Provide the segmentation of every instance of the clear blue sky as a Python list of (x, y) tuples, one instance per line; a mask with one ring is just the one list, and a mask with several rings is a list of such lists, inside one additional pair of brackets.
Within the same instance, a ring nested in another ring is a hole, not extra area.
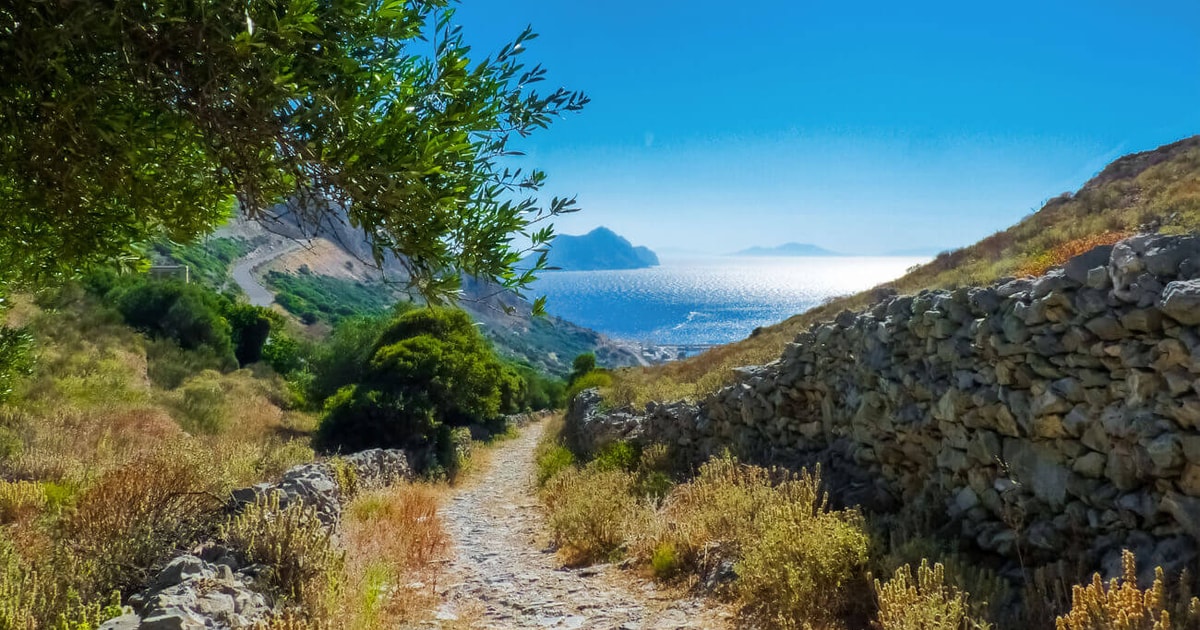
[(561, 233), (578, 233), (605, 224), (640, 245), (719, 252), (799, 240), (846, 252), (877, 253), (900, 248), (961, 246), (1015, 222), (1053, 195), (1078, 187), (1112, 158), (1200, 133), (1200, 0), (1009, 0), (1005, 2), (788, 1), (738, 2), (697, 0), (464, 0), (456, 17), (478, 54), (492, 53), (529, 23), (541, 36), (530, 44), (528, 58), (549, 68), (551, 84), (585, 90), (594, 101), (581, 115), (568, 117), (521, 145), (529, 154), (520, 164), (547, 170), (552, 194), (577, 194), (584, 211), (556, 222)]

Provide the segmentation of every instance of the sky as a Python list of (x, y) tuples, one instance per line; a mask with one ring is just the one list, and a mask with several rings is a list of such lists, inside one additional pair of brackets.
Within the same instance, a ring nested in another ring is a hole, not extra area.
[(944, 249), (966, 245), (1020, 220), (1055, 195), (1076, 189), (1114, 158), (1200, 133), (1200, 0), (1007, 0), (1003, 2), (897, 2), (893, 0), (764, 0), (748, 4), (699, 0), (463, 0), (455, 17), (479, 55), (496, 52), (529, 24), (540, 36), (528, 45), (527, 60), (548, 67), (547, 89), (561, 85), (586, 92), (593, 101), (582, 113), (566, 117), (518, 146), (527, 153), (515, 165), (548, 171), (547, 194), (576, 195), (583, 211), (555, 221), (559, 233), (580, 234), (601, 225), (661, 252), (726, 253), (757, 245), (805, 242), (847, 253), (876, 254), (910, 248)]

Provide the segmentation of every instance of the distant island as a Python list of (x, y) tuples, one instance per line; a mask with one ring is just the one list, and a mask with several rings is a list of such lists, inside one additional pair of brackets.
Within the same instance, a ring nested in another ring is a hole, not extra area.
[(738, 256), (839, 256), (844, 255), (812, 244), (790, 242), (774, 247), (753, 247), (736, 252), (731, 255)]
[(646, 247), (632, 245), (628, 240), (605, 227), (599, 227), (584, 235), (559, 235), (552, 242), (548, 256), (549, 266), (568, 271), (603, 270), (623, 270), (653, 267), (659, 265), (659, 259), (653, 251)]

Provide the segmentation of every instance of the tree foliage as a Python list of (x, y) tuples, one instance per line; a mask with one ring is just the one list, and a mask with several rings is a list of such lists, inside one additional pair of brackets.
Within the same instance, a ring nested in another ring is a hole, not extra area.
[(516, 412), (524, 405), (525, 385), (520, 376), (501, 361), (464, 312), (456, 309), (425, 308), (411, 311), (397, 317), (379, 337), (363, 369), (361, 382), (343, 388), (328, 400), (319, 436), (326, 447), (355, 450), (372, 447), (441, 447), (450, 427), (474, 424), (489, 425), (506, 414)]
[(553, 237), (552, 228), (535, 223), (575, 208), (573, 199), (537, 200), (545, 174), (504, 169), (498, 161), (515, 152), (509, 141), (548, 126), (557, 115), (584, 107), (586, 96), (563, 88), (540, 94), (531, 87), (546, 77), (541, 66), (526, 67), (521, 56), (534, 34), (527, 29), (495, 55), (478, 62), (454, 21), (452, 0), (215, 0), (195, 3), (20, 0), (0, 5), (0, 207), (7, 228), (0, 234), (0, 266), (5, 282), (34, 280), (101, 260), (128, 259), (134, 246), (163, 234), (184, 242), (213, 228), (237, 206), (253, 217), (266, 219), (281, 201), (308, 226), (344, 220), (364, 232), (376, 263), (395, 253), (409, 270), (413, 287), (433, 299), (456, 290), (461, 273), (493, 279), (510, 288), (524, 287), (536, 272), (513, 269), (523, 255), (512, 246), (514, 235), (524, 234), (536, 249)]

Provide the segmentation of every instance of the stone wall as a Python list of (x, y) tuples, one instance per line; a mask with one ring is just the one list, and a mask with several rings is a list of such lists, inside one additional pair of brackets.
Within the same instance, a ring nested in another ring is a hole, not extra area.
[[(143, 592), (131, 596), (128, 601), (133, 610), (101, 625), (99, 630), (191, 630), (252, 628), (270, 618), (276, 611), (256, 578), (267, 568), (257, 565), (244, 565), (233, 550), (210, 541), (172, 559), (157, 575)], [(336, 528), (347, 500), (338, 484), (336, 470), (327, 462), (315, 462), (290, 468), (278, 482), (261, 484), (233, 492), (227, 509), (232, 514), (262, 498), (277, 494), (281, 509), (298, 502), (310, 507), (328, 528)], [(353, 474), (359, 490), (375, 489), (414, 478), (408, 453), (398, 450), (370, 449), (341, 458), (343, 463)]]
[(1121, 547), (1132, 548), (1143, 561), (1179, 568), (1195, 560), (1200, 517), (1200, 237), (1139, 236), (1083, 255), (1041, 278), (1006, 281), (995, 285), (887, 298), (862, 313), (846, 312), (799, 335), (776, 363), (739, 369), (736, 382), (697, 404), (649, 405), (644, 413), (602, 414), (585, 398), (577, 401), (568, 423), (577, 444), (588, 448), (614, 436), (666, 442), (695, 462), (728, 448), (740, 456), (769, 463), (823, 462), (836, 480), (830, 488), (846, 502), (865, 501), (877, 508), (925, 509), (983, 550), (1040, 561), (1068, 555), (1113, 568)]

